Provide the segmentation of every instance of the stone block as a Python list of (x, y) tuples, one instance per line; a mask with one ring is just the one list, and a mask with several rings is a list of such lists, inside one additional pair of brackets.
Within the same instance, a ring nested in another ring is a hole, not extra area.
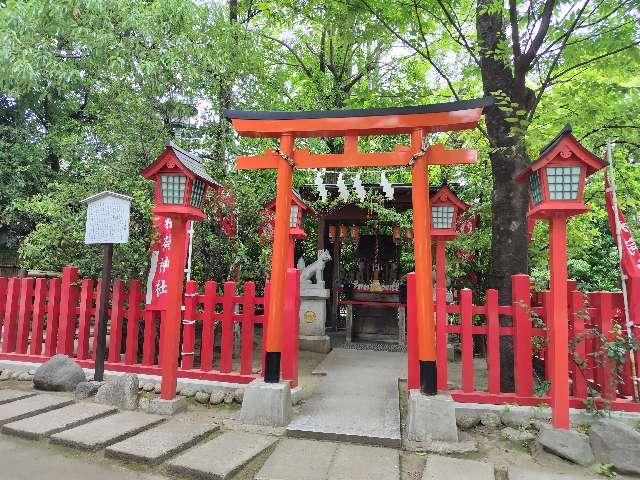
[(65, 407), (7, 424), (2, 427), (2, 432), (30, 439), (40, 439), (54, 434), (111, 414), (118, 410), (114, 407), (89, 403), (80, 403), (78, 404), (72, 404)]
[(329, 336), (325, 335), (300, 335), (299, 338), (299, 350), (304, 351), (309, 351), (319, 353), (328, 353), (331, 349), (331, 341)]
[(484, 426), (491, 428), (499, 428), (502, 424), (501, 418), (497, 413), (487, 412), (480, 415), (480, 423)]
[(510, 466), (508, 469), (508, 479), (511, 480), (578, 480), (577, 478), (568, 474), (561, 474), (538, 470), (527, 469)]
[(0, 410), (0, 426), (9, 423), (52, 410), (66, 406), (74, 402), (72, 399), (61, 396), (44, 394), (31, 396), (27, 398), (4, 404)]
[(332, 459), (336, 452), (336, 443), (322, 442), (313, 440), (291, 439), (286, 438), (281, 440), (274, 451), (257, 474), (254, 480), (324, 480), (328, 478), (328, 473), (332, 463)]
[(240, 416), (241, 423), (254, 425), (278, 427), (285, 426), (289, 423), (292, 413), (291, 393), (289, 383), (287, 382), (273, 383), (266, 383), (261, 378), (250, 383), (245, 389)]
[(113, 377), (107, 380), (97, 391), (95, 399), (97, 403), (112, 405), (124, 410), (136, 410), (138, 403), (138, 389), (139, 391), (138, 376), (131, 374), (125, 374), (125, 375)]
[(176, 417), (155, 427), (108, 447), (105, 451), (105, 456), (115, 458), (152, 464), (156, 464), (194, 445), (206, 436), (217, 430), (220, 426), (205, 422), (197, 418), (182, 418)]
[(411, 390), (409, 394), (407, 433), (409, 440), (419, 442), (439, 441), (456, 442), (459, 440), (456, 422), (455, 409), (454, 403), (450, 396), (445, 394), (440, 394), (433, 396), (428, 396), (423, 394), (418, 390)]
[(197, 403), (205, 404), (209, 403), (210, 398), (210, 394), (207, 392), (197, 391), (194, 397)]
[(25, 398), (30, 397), (36, 394), (35, 392), (24, 391), (18, 390), (8, 389), (0, 390), (0, 405), (18, 400)]
[(534, 440), (535, 436), (529, 431), (518, 428), (508, 427), (504, 427), (500, 432), (501, 437), (515, 444), (521, 445), (525, 442), (529, 442)]
[(616, 472), (625, 474), (640, 475), (640, 433), (631, 427), (619, 421), (611, 419), (602, 419), (592, 425), (590, 436), (590, 442), (596, 461), (600, 463), (614, 464)]
[(430, 455), (427, 459), (422, 476), (422, 480), (494, 480), (494, 465), (477, 461), (447, 457), (438, 455)]
[(59, 354), (54, 356), (49, 360), (36, 369), (33, 380), (34, 386), (36, 389), (48, 391), (74, 391), (78, 383), (86, 381), (86, 377), (82, 368), (67, 356)]
[(400, 476), (400, 462), (398, 450), (386, 448), (358, 445), (342, 444), (338, 444), (327, 479), (334, 480), (399, 480)]
[(155, 398), (150, 401), (148, 412), (159, 415), (168, 416), (174, 415), (187, 409), (187, 402), (185, 397), (175, 397), (172, 399), (167, 400), (159, 398)]
[(99, 419), (83, 425), (52, 435), (51, 442), (53, 443), (86, 450), (95, 451), (123, 440), (130, 437), (163, 421), (164, 417), (137, 412), (127, 411)]
[(580, 465), (587, 466), (593, 464), (595, 460), (587, 435), (577, 432), (569, 430), (550, 428), (544, 428), (540, 433), (538, 437), (538, 441), (545, 450), (564, 459)]
[(81, 382), (76, 385), (75, 393), (75, 397), (76, 401), (85, 399), (95, 395), (104, 382), (92, 380), (91, 381)]
[(167, 463), (169, 470), (178, 474), (200, 479), (226, 480), (232, 476), (251, 460), (277, 441), (277, 437), (260, 435), (236, 431), (232, 431), (223, 434), (182, 454)]

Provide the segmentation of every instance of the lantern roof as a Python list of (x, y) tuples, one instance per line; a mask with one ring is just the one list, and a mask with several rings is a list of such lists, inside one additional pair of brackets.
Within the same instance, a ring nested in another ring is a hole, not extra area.
[(155, 174), (164, 167), (169, 160), (174, 160), (183, 171), (191, 176), (203, 181), (213, 187), (221, 187), (221, 185), (208, 175), (204, 169), (202, 160), (194, 153), (183, 150), (171, 141), (167, 141), (163, 152), (154, 162), (144, 169), (141, 173), (145, 178), (149, 178)]
[[(298, 206), (302, 212), (309, 211), (310, 214), (315, 215), (316, 213), (314, 209), (303, 201), (301, 195), (296, 189), (292, 189), (292, 193), (291, 197), (292, 203)], [(275, 209), (275, 205), (276, 201), (275, 198), (265, 205), (265, 208), (270, 209)]]
[(575, 137), (572, 133), (572, 127), (568, 123), (555, 138), (546, 146), (541, 150), (540, 155), (537, 160), (532, 163), (514, 179), (518, 182), (522, 182), (528, 178), (530, 174), (542, 168), (559, 156), (563, 159), (567, 159), (573, 155), (586, 166), (586, 174), (588, 176), (608, 165), (608, 163), (598, 157), (585, 148)]
[(466, 211), (471, 207), (460, 199), (458, 197), (449, 187), (447, 184), (442, 184), (435, 193), (432, 194), (429, 201), (433, 203), (438, 202), (450, 202), (461, 211)]

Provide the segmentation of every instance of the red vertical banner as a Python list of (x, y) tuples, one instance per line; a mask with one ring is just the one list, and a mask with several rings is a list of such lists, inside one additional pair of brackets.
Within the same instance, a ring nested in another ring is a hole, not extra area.
[[(171, 218), (156, 215), (154, 218), (154, 228), (157, 236), (150, 249), (151, 253), (150, 266), (146, 287), (146, 297), (145, 302), (147, 310), (166, 310), (166, 300), (168, 275), (170, 264), (170, 252), (172, 247), (173, 237), (173, 222)], [(185, 223), (186, 238), (189, 239), (189, 233), (192, 227), (192, 220)], [(186, 240), (184, 251), (185, 260), (188, 254), (188, 248), (189, 242)]]

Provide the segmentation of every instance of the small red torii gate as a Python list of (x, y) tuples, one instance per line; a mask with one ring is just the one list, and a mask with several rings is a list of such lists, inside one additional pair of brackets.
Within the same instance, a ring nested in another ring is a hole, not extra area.
[[(259, 138), (279, 138), (279, 147), (256, 156), (238, 156), (236, 161), (237, 169), (277, 169), (276, 207), (271, 276), (271, 291), (268, 308), (269, 315), (266, 335), (264, 380), (269, 383), (280, 382), (280, 360), (282, 349), (282, 319), (284, 312), (285, 280), (287, 265), (288, 238), (293, 168), (328, 168), (409, 166), (412, 172), (412, 198), (415, 265), (417, 330), (421, 392), (430, 395), (436, 394), (436, 352), (433, 298), (428, 165), (468, 164), (477, 161), (477, 151), (465, 149), (447, 150), (440, 144), (425, 146), (424, 141), (427, 133), (464, 130), (476, 127), (485, 107), (493, 104), (490, 97), (478, 99), (411, 107), (309, 112), (266, 112), (223, 110), (240, 136)], [(358, 151), (358, 137), (370, 135), (392, 135), (410, 134), (410, 145), (397, 145), (393, 151), (367, 153)], [(295, 149), (295, 138), (340, 137), (344, 137), (344, 152), (339, 154), (313, 154), (307, 149)]]

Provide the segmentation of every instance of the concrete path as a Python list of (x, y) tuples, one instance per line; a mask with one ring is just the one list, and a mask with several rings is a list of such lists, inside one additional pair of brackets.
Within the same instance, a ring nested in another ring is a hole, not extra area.
[(55, 434), (50, 437), (52, 442), (70, 447), (94, 451), (121, 441), (155, 425), (163, 421), (165, 417), (132, 411), (126, 411), (104, 418)]
[(287, 428), (288, 436), (295, 437), (345, 441), (392, 447), (400, 447), (401, 442), (398, 385), (398, 378), (406, 376), (406, 353), (342, 349), (333, 349), (315, 370), (326, 375)]
[(35, 392), (24, 391), (18, 390), (9, 389), (0, 390), (0, 404), (4, 404), (10, 402), (35, 395)]
[(68, 397), (49, 394), (41, 394), (3, 404), (0, 410), (0, 425), (2, 425), (35, 415), (66, 406), (74, 402)]
[(275, 450), (255, 477), (256, 480), (398, 480), (400, 475), (399, 464), (399, 451), (391, 449), (376, 447), (309, 440), (283, 439), (279, 443)]
[(105, 449), (105, 455), (109, 457), (132, 461), (137, 461), (152, 464), (156, 464), (194, 445), (219, 428), (216, 424), (204, 421), (196, 416), (179, 416), (170, 419), (166, 422), (113, 445)]
[(217, 480), (224, 480), (228, 479), (254, 458), (276, 442), (279, 438), (249, 433), (232, 431), (221, 435), (192, 449), (168, 462), (169, 470), (175, 473), (199, 479), (203, 478)]
[(76, 458), (69, 455), (63, 455), (49, 448), (45, 445), (14, 437), (0, 436), (0, 457), (1, 461), (0, 478), (8, 480), (50, 480), (54, 479), (75, 480), (87, 480), (91, 479), (108, 480), (166, 480), (165, 477), (139, 472), (132, 471), (119, 466), (107, 464), (93, 458)]
[(117, 412), (117, 408), (109, 406), (90, 403), (82, 403), (72, 404), (62, 408), (40, 414), (7, 424), (2, 427), (2, 432), (33, 439), (40, 439), (51, 435), (83, 424), (88, 422), (111, 414)]
[(477, 461), (454, 458), (436, 455), (429, 455), (422, 476), (422, 480), (494, 480), (494, 465)]

